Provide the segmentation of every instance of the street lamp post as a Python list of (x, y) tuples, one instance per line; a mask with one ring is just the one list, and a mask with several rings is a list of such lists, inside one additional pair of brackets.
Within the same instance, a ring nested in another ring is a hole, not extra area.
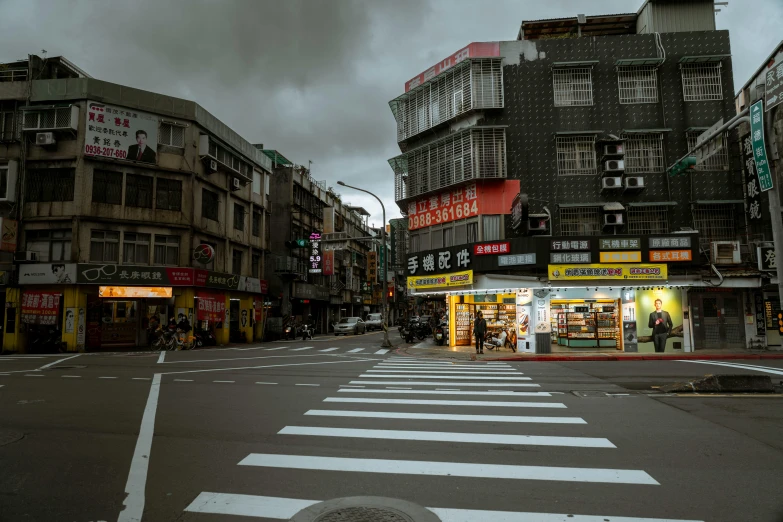
[(382, 207), (383, 221), (381, 229), (381, 237), (383, 252), (383, 281), (382, 304), (383, 312), (382, 316), (383, 320), (383, 328), (384, 336), (382, 346), (388, 348), (392, 346), (389, 339), (387, 319), (388, 311), (387, 292), (385, 287), (388, 283), (387, 278), (387, 274), (388, 256), (386, 250), (386, 222), (385, 207), (379, 197), (370, 191), (346, 184), (341, 181), (337, 181), (338, 185), (360, 191), (368, 194), (374, 197)]

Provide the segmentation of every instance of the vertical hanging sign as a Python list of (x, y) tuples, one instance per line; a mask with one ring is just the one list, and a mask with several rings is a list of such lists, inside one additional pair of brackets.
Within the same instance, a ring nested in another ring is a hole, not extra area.
[(759, 100), (751, 106), (750, 110), (751, 130), (751, 136), (753, 147), (753, 154), (761, 192), (767, 191), (773, 189), (773, 181), (767, 158), (764, 134), (764, 120), (763, 101)]
[(321, 242), (321, 234), (316, 232), (310, 234), (309, 238), (311, 250), (310, 260), (309, 273), (318, 274), (322, 273), (322, 262), (320, 242)]

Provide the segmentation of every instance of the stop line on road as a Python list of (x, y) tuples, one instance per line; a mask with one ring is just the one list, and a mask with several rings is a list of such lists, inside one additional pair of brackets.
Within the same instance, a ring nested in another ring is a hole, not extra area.
[[(561, 402), (552, 402), (553, 393), (544, 391), (517, 391), (519, 387), (538, 387), (530, 377), (518, 377), (522, 374), (506, 363), (485, 364), (481, 363), (454, 364), (449, 362), (391, 357), (360, 374), (360, 379), (341, 386), (337, 391), (341, 396), (328, 396), (322, 401), (331, 405), (333, 409), (308, 409), (302, 418), (319, 418), (330, 425), (288, 425), (277, 431), (280, 437), (336, 438), (345, 440), (376, 439), (400, 441), (446, 442), (471, 448), (485, 444), (532, 446), (550, 446), (554, 452), (562, 448), (572, 451), (609, 452), (617, 448), (610, 440), (600, 437), (573, 436), (569, 431), (590, 421), (578, 416), (547, 415), (568, 408)], [(487, 479), (609, 484), (618, 486), (655, 487), (661, 484), (644, 470), (562, 466), (497, 464), (473, 462), (438, 461), (436, 452), (431, 460), (417, 460), (338, 457), (322, 455), (251, 453), (236, 464), (245, 467), (342, 473), (362, 473), (472, 479)], [(184, 510), (188, 512), (279, 519), (288, 519), (317, 501), (283, 497), (273, 497), (207, 491), (200, 493)], [(606, 519), (615, 522), (698, 522), (666, 518), (601, 516), (593, 515), (458, 509), (439, 507), (430, 509), (445, 522), (463, 522), (469, 520), (493, 520), (505, 522), (592, 522)], [(448, 413), (443, 408), (453, 407), (536, 408), (543, 415), (529, 416), (489, 414)], [(365, 419), (378, 419), (386, 424), (405, 422), (405, 429), (369, 429), (356, 427), (350, 423)], [(514, 426), (546, 426), (562, 432), (540, 435), (502, 432)], [(446, 422), (437, 426), (455, 426), (455, 431), (430, 431), (409, 429), (411, 422)], [(431, 388), (444, 385), (477, 388), (472, 390)], [(471, 395), (468, 401), (434, 396)], [(495, 426), (492, 433), (471, 431), (482, 426)], [(413, 363), (423, 369), (403, 369), (401, 373), (397, 366)], [(406, 389), (393, 389), (388, 385), (406, 385)], [(334, 409), (342, 404), (353, 409)], [(452, 383), (441, 379), (459, 380)]]

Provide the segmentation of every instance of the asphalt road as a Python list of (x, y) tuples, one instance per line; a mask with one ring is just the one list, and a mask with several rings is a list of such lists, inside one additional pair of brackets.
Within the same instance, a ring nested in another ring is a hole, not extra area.
[(443, 521), (546, 522), (738, 521), (783, 522), (783, 500), (779, 484), (783, 462), (783, 398), (768, 396), (677, 397), (658, 394), (650, 387), (709, 373), (764, 373), (783, 381), (782, 361), (731, 360), (732, 366), (675, 361), (591, 362), (453, 362), (403, 357), (380, 349), (381, 333), (366, 335), (186, 352), (110, 354), (0, 358), (0, 521), (283, 521), (315, 501), (351, 496), (380, 496), (407, 500), (432, 509)]

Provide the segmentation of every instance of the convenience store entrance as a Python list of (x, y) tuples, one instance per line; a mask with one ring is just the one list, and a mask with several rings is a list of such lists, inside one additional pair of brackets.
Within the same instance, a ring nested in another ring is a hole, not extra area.
[(610, 349), (623, 350), (623, 342), (619, 312), (620, 308), (619, 299), (606, 298), (600, 299), (553, 299), (551, 301), (551, 319), (552, 323), (551, 340), (553, 347), (573, 348)]
[(452, 321), (454, 325), (452, 345), (459, 346), (475, 345), (475, 338), (473, 334), (473, 323), (476, 313), (480, 310), (487, 323), (487, 329), (489, 334), (499, 339), (506, 340), (516, 346), (517, 337), (516, 328), (516, 299), (515, 294), (496, 294), (481, 294), (452, 296), (450, 304)]

